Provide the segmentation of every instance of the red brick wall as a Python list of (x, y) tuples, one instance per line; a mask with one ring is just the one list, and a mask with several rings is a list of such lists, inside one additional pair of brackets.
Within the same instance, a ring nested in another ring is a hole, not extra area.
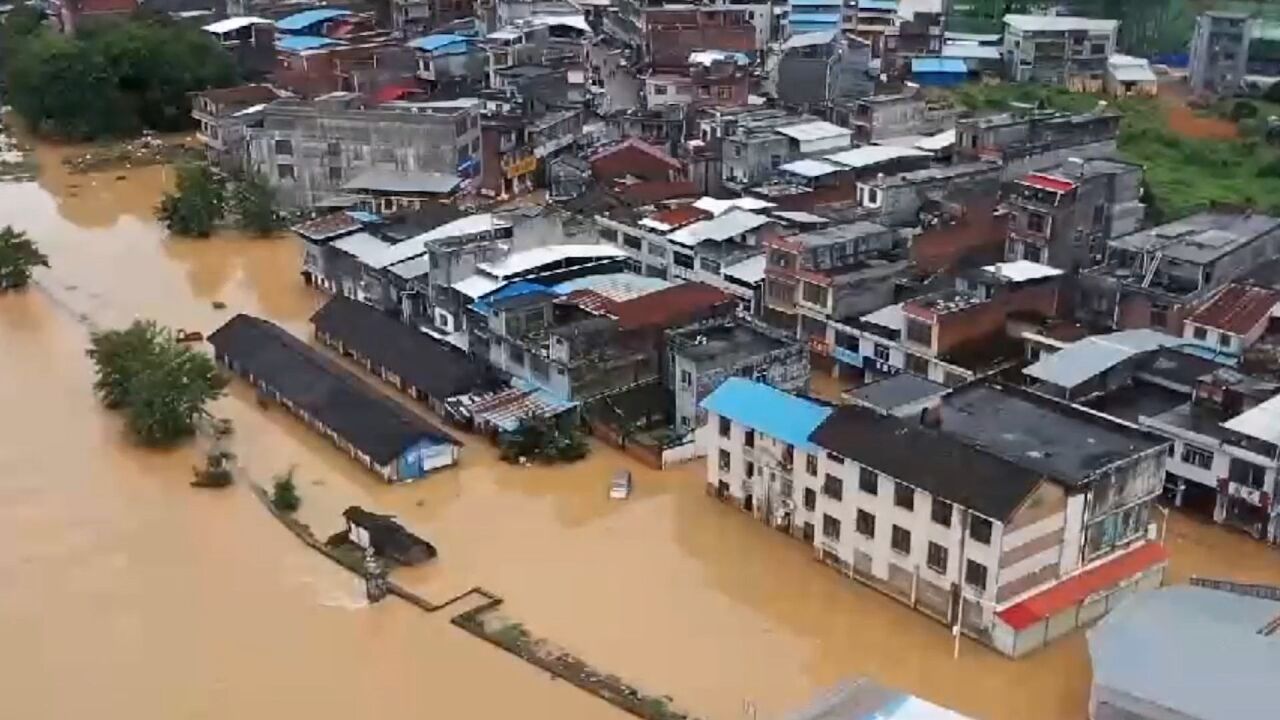
[(712, 49), (736, 52), (753, 52), (757, 50), (755, 28), (747, 18), (747, 10), (707, 12), (675, 10), (651, 12), (646, 13), (646, 41), (652, 65), (659, 68), (686, 68), (690, 51)]
[(1152, 325), (1151, 320), (1151, 302), (1147, 296), (1139, 294), (1122, 295), (1118, 314), (1116, 318), (1117, 330), (1149, 328), (1166, 331), (1177, 336), (1181, 335), (1184, 320), (1191, 314), (1191, 309), (1185, 306), (1173, 306), (1166, 311), (1167, 322), (1162, 326)]
[(943, 356), (959, 348), (985, 339), (1004, 335), (1008, 315), (1014, 312), (1030, 312), (1046, 317), (1057, 317), (1061, 295), (1059, 282), (1043, 282), (1028, 286), (1000, 291), (990, 300), (963, 310), (948, 313), (938, 316), (936, 333), (937, 353)]
[(596, 180), (603, 182), (623, 177), (629, 174), (650, 181), (672, 181), (682, 179), (679, 173), (673, 171), (671, 166), (643, 150), (633, 147), (623, 147), (591, 162), (592, 173)]
[(932, 273), (954, 268), (966, 257), (984, 263), (993, 263), (1002, 260), (1007, 230), (1007, 216), (995, 216), (993, 203), (968, 207), (963, 217), (952, 223), (928, 229), (913, 239), (910, 248), (910, 259), (920, 269)]

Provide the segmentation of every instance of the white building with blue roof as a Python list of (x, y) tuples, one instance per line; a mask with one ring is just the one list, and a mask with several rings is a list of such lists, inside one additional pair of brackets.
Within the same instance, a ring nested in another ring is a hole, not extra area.
[(808, 437), (832, 412), (832, 408), (755, 381), (736, 377), (726, 380), (700, 404), (707, 413), (707, 421), (700, 431), (699, 442), (707, 453), (707, 492), (725, 500), (730, 499), (758, 518), (777, 526), (802, 527), (813, 519), (797, 516), (798, 509), (792, 499), (794, 492), (792, 477), (796, 467), (816, 475), (820, 450)]

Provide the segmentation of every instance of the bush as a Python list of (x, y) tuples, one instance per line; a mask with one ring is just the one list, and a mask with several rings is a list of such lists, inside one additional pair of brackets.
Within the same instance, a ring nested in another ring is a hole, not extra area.
[(282, 513), (293, 514), (300, 508), (301, 500), (293, 479), (293, 469), (290, 470), (274, 479), (271, 499), (271, 503), (274, 508)]
[(1251, 102), (1243, 100), (1238, 100), (1231, 107), (1229, 115), (1232, 120), (1238, 122), (1242, 120), (1254, 118), (1258, 116), (1259, 112), (1258, 106)]
[(175, 192), (165, 194), (156, 210), (156, 215), (172, 233), (193, 237), (206, 237), (211, 234), (222, 217), (225, 210), (226, 199), (225, 184), (222, 178), (204, 164), (190, 163), (179, 167)]
[(278, 207), (274, 191), (258, 174), (252, 174), (235, 183), (231, 195), (230, 209), (236, 218), (237, 227), (243, 231), (256, 235), (265, 236), (283, 228), (285, 224)]
[(1272, 159), (1258, 168), (1257, 175), (1264, 178), (1280, 178), (1280, 157)]
[(16, 230), (11, 226), (4, 226), (0, 231), (0, 291), (26, 287), (31, 279), (32, 269), (36, 267), (48, 267), (48, 259), (38, 248), (25, 232)]

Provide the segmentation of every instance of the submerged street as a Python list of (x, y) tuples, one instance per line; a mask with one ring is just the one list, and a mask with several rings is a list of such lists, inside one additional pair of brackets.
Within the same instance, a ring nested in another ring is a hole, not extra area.
[[(0, 297), (0, 425), (0, 633), (9, 648), (0, 677), (0, 696), (14, 718), (62, 718), (91, 713), (99, 718), (260, 717), (287, 711), (289, 717), (405, 716), (607, 718), (624, 716), (612, 707), (450, 626), (445, 615), (426, 616), (393, 599), (370, 608), (353, 577), (309, 551), (269, 518), (243, 486), (216, 493), (187, 487), (200, 447), (158, 452), (135, 449), (91, 394), (92, 368), (83, 354), (90, 326), (115, 327), (140, 316), (205, 334), (238, 311), (264, 316), (307, 338), (307, 319), (323, 300), (299, 280), (300, 249), (292, 239), (258, 240), (224, 234), (209, 240), (171, 240), (150, 215), (171, 173), (161, 167), (72, 176), (60, 166), (60, 148), (39, 147), (39, 182), (0, 185), (0, 222), (27, 231), (51, 260), (30, 292)], [(949, 630), (814, 561), (806, 547), (705, 496), (702, 462), (660, 473), (598, 443), (587, 460), (568, 466), (518, 468), (501, 463), (488, 443), (470, 438), (459, 465), (414, 485), (388, 487), (278, 408), (263, 412), (239, 381), (214, 410), (235, 422), (234, 446), (247, 473), (257, 481), (296, 465), (303, 519), (322, 537), (340, 528), (340, 512), (351, 503), (395, 515), (441, 550), (439, 562), (399, 574), (401, 580), (430, 597), (445, 597), (478, 583), (506, 598), (503, 614), (606, 671), (661, 695), (697, 717), (738, 720), (749, 701), (763, 718), (777, 717), (844, 677), (864, 675), (982, 719), (1084, 719), (1091, 671), (1082, 632), (1017, 662), (966, 640), (956, 661)], [(1170, 583), (1195, 575), (1280, 584), (1280, 554), (1242, 534), (1175, 514), (1169, 519)], [(632, 471), (636, 490), (625, 503), (607, 499), (608, 477), (621, 466)]]

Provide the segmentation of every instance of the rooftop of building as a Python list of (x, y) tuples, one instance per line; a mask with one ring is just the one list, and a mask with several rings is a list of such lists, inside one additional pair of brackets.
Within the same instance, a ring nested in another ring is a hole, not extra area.
[(866, 677), (841, 684), (823, 693), (804, 708), (785, 716), (784, 720), (972, 720), (965, 716), (917, 697), (882, 686)]
[(1133, 698), (1145, 707), (1157, 706), (1169, 714), (1203, 720), (1228, 720), (1275, 715), (1274, 699), (1257, 688), (1272, 687), (1280, 659), (1280, 635), (1264, 632), (1280, 615), (1280, 602), (1204, 587), (1177, 585), (1137, 592), (1087, 632), (1095, 686)]
[(615, 302), (620, 302), (628, 300), (672, 287), (672, 283), (664, 279), (645, 276), (632, 273), (607, 273), (605, 274), (591, 275), (562, 282), (553, 286), (551, 290), (561, 295), (568, 295), (576, 291), (589, 290)]
[(737, 377), (729, 377), (701, 402), (702, 408), (792, 445), (801, 451), (814, 452), (815, 448), (810, 441), (810, 435), (833, 413), (831, 408), (808, 399), (798, 397), (759, 382)]
[(916, 420), (902, 420), (884, 415), (867, 407), (848, 405), (838, 407), (809, 437), (814, 444), (995, 520), (1007, 520), (1038, 485), (1041, 479), (1036, 472), (979, 449), (935, 429), (923, 426)]
[(864, 237), (893, 232), (888, 228), (875, 222), (863, 221), (855, 221), (787, 236), (785, 242), (802, 246), (808, 249), (826, 247), (859, 239)]
[(946, 394), (950, 390), (947, 386), (911, 373), (900, 373), (847, 391), (844, 396), (850, 403), (871, 408), (886, 414), (894, 414), (894, 409)]
[(698, 221), (675, 230), (667, 236), (670, 241), (688, 247), (692, 247), (703, 241), (727, 241), (775, 221), (767, 216), (735, 208), (715, 217)]
[(452, 193), (462, 184), (462, 178), (452, 173), (399, 171), (386, 169), (371, 168), (362, 172), (343, 186), (344, 191), (360, 192), (447, 194)]
[(1223, 423), (1223, 427), (1235, 433), (1268, 443), (1274, 446), (1280, 446), (1280, 393), (1270, 399), (1253, 407), (1228, 421)]
[(1195, 386), (1199, 379), (1225, 369), (1225, 365), (1185, 351), (1177, 347), (1165, 347), (1153, 351), (1135, 367), (1135, 375), (1149, 379), (1156, 383), (1190, 392)]
[(339, 211), (317, 217), (294, 226), (292, 230), (299, 235), (308, 240), (315, 242), (321, 242), (329, 240), (358, 231), (363, 227), (363, 223), (351, 214), (344, 211)]
[(822, 158), (826, 161), (854, 169), (859, 169), (906, 158), (922, 158), (932, 157), (930, 152), (914, 148), (909, 148), (890, 146), (868, 145), (827, 155)]
[(1185, 340), (1150, 329), (1137, 329), (1087, 337), (1037, 361), (1022, 371), (1030, 377), (1066, 389), (1073, 388), (1138, 355), (1162, 348), (1188, 344)]
[(1116, 463), (1161, 446), (1165, 440), (1087, 409), (1016, 388), (985, 383), (974, 383), (954, 390), (942, 400), (940, 415), (942, 432), (1069, 487), (1081, 487), (1091, 482), (1095, 474)]
[(974, 162), (927, 168), (888, 175), (875, 181), (883, 187), (907, 186), (945, 180), (983, 173), (994, 173), (999, 171), (1000, 165), (994, 162), (984, 161)]
[(482, 273), (499, 280), (505, 280), (570, 260), (603, 260), (627, 257), (626, 251), (608, 245), (572, 244), (556, 244), (515, 252), (500, 261), (479, 263), (477, 267)]
[(622, 330), (653, 328), (667, 328), (691, 322), (711, 314), (718, 308), (737, 304), (734, 296), (707, 284), (698, 282), (686, 282), (616, 304), (613, 309)]
[(221, 105), (231, 105), (237, 107), (249, 106), (273, 102), (282, 96), (282, 92), (269, 85), (263, 84), (249, 84), (232, 87), (207, 89), (197, 94), (214, 103)]
[(785, 343), (772, 335), (745, 323), (734, 322), (726, 324), (688, 328), (673, 332), (670, 337), (674, 354), (699, 364), (699, 370), (717, 368), (731, 368), (744, 362), (786, 347)]
[(962, 311), (985, 302), (983, 298), (972, 292), (961, 290), (949, 289), (910, 299), (903, 304), (905, 308), (919, 308), (939, 316)]
[(1119, 25), (1119, 20), (1055, 15), (1036, 15), (1006, 14), (1003, 22), (1008, 26), (1024, 32), (1062, 32), (1083, 30), (1091, 32), (1115, 32)]
[(1224, 287), (1210, 300), (1189, 317), (1187, 322), (1238, 336), (1245, 335), (1272, 316), (1280, 301), (1280, 291), (1253, 286), (1233, 283)]
[(1111, 248), (1134, 252), (1159, 251), (1164, 257), (1187, 263), (1205, 265), (1230, 253), (1269, 233), (1280, 231), (1280, 218), (1250, 213), (1208, 211), (1200, 213), (1169, 223), (1110, 240)]
[(1142, 418), (1155, 418), (1178, 408), (1189, 404), (1190, 397), (1189, 393), (1150, 383), (1139, 383), (1125, 386), (1117, 390), (1098, 397), (1087, 402), (1087, 406), (1101, 413), (1118, 419), (1137, 424)]

